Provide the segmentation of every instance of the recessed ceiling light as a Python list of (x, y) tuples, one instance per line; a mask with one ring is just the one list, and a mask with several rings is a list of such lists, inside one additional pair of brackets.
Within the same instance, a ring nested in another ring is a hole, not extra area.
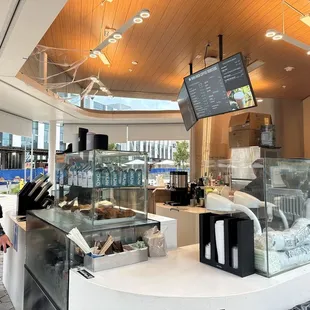
[(290, 72), (295, 69), (294, 67), (290, 66), (286, 67), (283, 69), (288, 72)]
[(96, 58), (97, 56), (94, 52), (90, 52), (89, 57), (92, 58)]
[(307, 55), (310, 55), (310, 51), (307, 51)]
[(259, 103), (263, 102), (263, 99), (261, 98), (256, 98), (256, 101)]
[(139, 63), (136, 61), (132, 61), (133, 66), (134, 65), (137, 65)]
[(107, 90), (107, 88), (105, 87), (100, 87), (100, 90), (104, 92), (108, 91)]
[(286, 87), (286, 85), (282, 85), (282, 88), (285, 89)]
[(122, 38), (122, 34), (118, 33), (114, 33), (113, 35), (113, 39), (114, 38), (118, 40)]
[(275, 30), (269, 29), (271, 30), (267, 30), (265, 36), (269, 38), (273, 37), (277, 34)]
[(139, 24), (143, 22), (143, 19), (142, 18), (138, 16), (139, 17), (134, 17), (133, 22), (137, 24)]
[(278, 33), (271, 38), (276, 41), (278, 40), (281, 40), (283, 37), (284, 36), (280, 33)]
[(109, 43), (113, 43), (112, 44), (117, 42), (117, 40), (116, 39), (112, 37), (113, 38), (110, 38), (108, 39)]
[(130, 68), (129, 71), (130, 72), (134, 71)]
[(149, 18), (150, 16), (150, 11), (146, 9), (142, 11), (141, 10), (140, 17), (145, 18)]

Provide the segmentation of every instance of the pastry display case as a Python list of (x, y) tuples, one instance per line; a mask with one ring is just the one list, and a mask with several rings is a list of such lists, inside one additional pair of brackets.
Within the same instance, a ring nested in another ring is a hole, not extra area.
[[(93, 150), (56, 156), (55, 207), (48, 210), (32, 210), (27, 214), (26, 257), (25, 267), (27, 275), (32, 278), (28, 282), (36, 285), (46, 298), (37, 301), (29, 289), (25, 288), (25, 304), (29, 305), (29, 309), (35, 309), (36, 304), (47, 300), (51, 301), (51, 308), (60, 309), (68, 309), (69, 283), (69, 270), (74, 267), (84, 266), (95, 272), (97, 268), (92, 261), (86, 259), (82, 250), (71, 241), (67, 236), (72, 229), (77, 228), (91, 248), (101, 246), (107, 242), (108, 238), (113, 238), (113, 250), (105, 252), (106, 258), (100, 268), (113, 268), (125, 263), (116, 263), (112, 257), (120, 257), (112, 254), (119, 253), (129, 255), (126, 251), (127, 247), (131, 247), (132, 252), (142, 253), (144, 251), (135, 251), (134, 246), (139, 245), (145, 232), (155, 226), (160, 226), (159, 222), (147, 219), (147, 154), (139, 152), (128, 152)], [(132, 263), (140, 261), (146, 257), (131, 257)]]
[(147, 153), (136, 152), (92, 150), (58, 156), (56, 162), (56, 181), (55, 200), (56, 206), (66, 213), (72, 213), (78, 218), (83, 220), (93, 226), (100, 226), (108, 224), (147, 219), (147, 175), (148, 171), (147, 166)]
[(137, 219), (134, 221), (114, 223), (109, 223), (99, 228), (85, 221), (84, 219), (76, 217), (74, 213), (66, 213), (55, 208), (48, 210), (35, 210), (31, 211), (27, 214), (26, 255), (26, 262), (25, 267), (28, 278), (31, 277), (32, 287), (36, 283), (37, 291), (43, 292), (44, 297), (39, 299), (33, 295), (29, 287), (25, 287), (25, 305), (29, 305), (29, 309), (38, 309), (35, 305), (47, 300), (51, 303), (50, 307), (63, 310), (68, 309), (69, 287), (69, 269), (80, 266), (86, 266), (84, 260), (85, 256), (82, 252), (67, 236), (71, 229), (77, 227), (87, 242), (90, 247), (99, 242), (103, 242), (107, 240), (108, 236), (112, 236), (116, 243), (125, 246), (141, 242), (143, 236), (145, 231), (155, 226), (161, 226), (157, 221), (146, 219)]

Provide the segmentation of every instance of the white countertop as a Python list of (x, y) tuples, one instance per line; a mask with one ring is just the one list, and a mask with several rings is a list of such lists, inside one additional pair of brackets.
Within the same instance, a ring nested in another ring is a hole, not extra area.
[[(256, 274), (243, 278), (231, 274), (209, 266), (199, 262), (199, 254), (198, 245), (187, 246), (170, 252), (168, 256), (163, 258), (152, 258), (146, 262), (129, 266), (93, 273), (96, 277), (88, 281), (101, 286), (107, 287), (110, 289), (135, 294), (165, 297), (226, 297), (232, 295), (243, 295), (252, 293), (256, 291), (265, 290), (271, 287), (287, 281), (293, 277), (304, 274), (305, 272), (310, 273), (310, 265), (283, 274), (272, 278), (266, 278)], [(196, 285), (188, 285), (194, 283)]]
[[(200, 207), (182, 206), (173, 206), (167, 205), (163, 203), (156, 203), (156, 207), (160, 207), (161, 208), (178, 210), (181, 212), (191, 213), (196, 214), (208, 213), (221, 214), (227, 214), (228, 212), (217, 211), (213, 211), (206, 209), (208, 208)], [(231, 211), (230, 213), (232, 213)]]
[[(93, 273), (94, 278), (88, 280), (79, 275), (75, 269), (70, 271), (70, 310), (79, 310), (88, 305), (89, 301), (101, 295), (111, 307), (109, 310), (123, 310), (125, 306), (129, 309), (143, 310), (147, 304), (149, 310), (157, 309), (164, 310), (218, 310), (222, 309), (229, 310), (249, 309), (254, 310), (287, 310), (300, 303), (305, 302), (310, 299), (309, 287), (310, 265), (305, 266), (272, 278), (266, 278), (256, 274), (243, 278), (231, 274), (201, 263), (198, 258), (198, 245), (191, 245), (169, 252), (168, 256), (163, 258), (153, 258), (146, 262), (124, 267)], [(83, 304), (83, 299), (75, 296), (81, 291), (88, 301)]]

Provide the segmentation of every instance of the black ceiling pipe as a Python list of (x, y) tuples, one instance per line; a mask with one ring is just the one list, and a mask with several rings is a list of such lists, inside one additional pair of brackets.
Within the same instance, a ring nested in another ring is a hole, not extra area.
[(219, 34), (221, 35), (218, 35), (219, 41), (219, 60), (222, 61), (223, 59), (223, 35)]

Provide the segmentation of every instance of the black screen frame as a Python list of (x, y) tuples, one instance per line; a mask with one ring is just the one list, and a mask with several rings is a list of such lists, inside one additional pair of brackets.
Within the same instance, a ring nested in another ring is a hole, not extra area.
[(185, 83), (184, 81), (179, 92), (178, 97), (179, 98), (182, 91), (184, 85), (184, 88), (187, 94), (188, 98), (188, 100), (192, 108), (195, 118), (196, 121), (188, 128), (186, 126), (184, 120), (183, 114), (180, 108), (180, 104), (178, 103), (180, 111), (182, 118), (186, 131), (189, 131), (198, 121), (198, 119), (192, 103), (191, 99), (189, 95), (188, 90), (185, 84)]
[(251, 92), (253, 96), (254, 104), (253, 106), (240, 109), (232, 111), (229, 111), (212, 115), (204, 117), (198, 118), (189, 94), (189, 98), (192, 105), (197, 121), (201, 119), (207, 118), (219, 115), (241, 111), (253, 108), (258, 106), (256, 98), (252, 85), (249, 75), (242, 52), (239, 52), (229, 57), (215, 63), (209, 66), (195, 72), (194, 73), (184, 77), (183, 79), (183, 83), (184, 83), (187, 90), (188, 95), (189, 93), (189, 91), (186, 84), (185, 79), (193, 75), (203, 71), (215, 65), (234, 57), (238, 55), (240, 55), (242, 60), (243, 60), (243, 64), (246, 74), (246, 78), (247, 78), (249, 82), (248, 86), (249, 85)]

